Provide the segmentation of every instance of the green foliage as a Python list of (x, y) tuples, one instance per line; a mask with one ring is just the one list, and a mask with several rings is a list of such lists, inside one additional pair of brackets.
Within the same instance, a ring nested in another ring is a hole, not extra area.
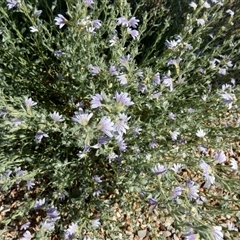
[[(239, 174), (234, 163), (238, 164), (234, 152), (238, 138), (239, 118), (238, 111), (240, 90), (238, 84), (239, 62), (239, 34), (234, 25), (240, 17), (238, 11), (233, 15), (225, 11), (237, 7), (226, 0), (223, 6), (212, 3), (209, 8), (199, 1), (196, 9), (190, 6), (188, 1), (177, 1), (165, 0), (157, 2), (151, 1), (97, 1), (90, 7), (83, 1), (43, 1), (21, 1), (21, 4), (10, 9), (4, 1), (0, 6), (1, 33), (0, 62), (0, 149), (0, 187), (3, 204), (19, 202), (4, 218), (1, 228), (4, 234), (15, 224), (18, 228), (18, 238), (25, 234), (20, 225), (29, 220), (31, 224), (29, 230), (36, 239), (47, 239), (56, 236), (67, 239), (67, 226), (77, 222), (78, 228), (74, 231), (75, 237), (87, 237), (86, 230), (93, 237), (104, 238), (97, 229), (99, 217), (105, 235), (112, 239), (128, 238), (116, 220), (116, 204), (127, 215), (134, 214), (134, 218), (141, 218), (144, 212), (150, 216), (149, 227), (153, 239), (160, 239), (159, 230), (154, 225), (154, 215), (174, 218), (174, 226), (182, 235), (192, 228), (192, 232), (206, 239), (214, 238), (213, 228), (221, 225), (217, 220), (221, 215), (228, 214), (235, 222), (240, 220), (236, 210), (239, 205), (237, 198)], [(119, 17), (140, 19), (139, 23), (128, 27), (120, 22)], [(54, 217), (48, 212), (53, 205), (60, 214)], [(237, 235), (225, 227), (225, 237)], [(173, 192), (176, 187), (181, 187), (181, 193), (174, 197)], [(63, 26), (59, 25), (58, 13), (63, 15)], [(161, 165), (167, 169), (162, 173), (156, 172)], [(40, 207), (35, 204), (40, 199), (46, 200)], [(116, 97), (123, 92), (122, 98), (127, 104)], [(210, 167), (206, 170), (202, 167), (203, 162)], [(212, 201), (217, 197), (217, 204), (213, 206)], [(93, 107), (97, 97), (99, 106)], [(191, 197), (191, 190), (195, 188), (195, 195)], [(18, 192), (17, 197), (12, 195), (13, 190)], [(52, 228), (46, 228), (46, 223), (52, 224)], [(39, 16), (35, 10), (43, 10)], [(200, 137), (201, 129), (206, 135)], [(133, 226), (134, 233), (140, 229)], [(116, 72), (110, 70), (114, 65)], [(136, 209), (135, 204), (142, 205)]]

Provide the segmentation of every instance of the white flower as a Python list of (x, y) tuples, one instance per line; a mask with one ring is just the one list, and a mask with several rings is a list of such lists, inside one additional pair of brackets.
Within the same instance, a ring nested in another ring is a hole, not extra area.
[(61, 122), (65, 120), (62, 119), (62, 115), (59, 115), (59, 113), (55, 111), (54, 112), (49, 114), (52, 119), (57, 122)]
[(201, 25), (202, 27), (205, 23), (205, 20), (203, 19), (196, 19), (198, 27), (199, 26)]
[(180, 173), (182, 169), (182, 165), (178, 163), (174, 164), (173, 165), (171, 168), (171, 170), (172, 170), (176, 173)]
[(31, 100), (33, 99), (31, 98), (27, 99), (26, 98), (24, 102), (26, 107), (30, 107), (36, 105), (37, 103)]
[(234, 12), (232, 10), (229, 9), (225, 12), (231, 15), (232, 18), (234, 14)]
[(203, 7), (208, 8), (212, 7), (211, 6), (208, 2), (204, 2)]
[(237, 161), (233, 158), (231, 158), (230, 161), (231, 165), (231, 169), (235, 172), (239, 171), (238, 170), (238, 165)]
[(72, 119), (74, 122), (78, 122), (79, 123), (83, 126), (89, 125), (88, 124), (89, 121), (93, 115), (93, 113), (84, 112), (80, 107), (79, 112), (76, 112), (74, 117), (72, 117)]
[(165, 166), (158, 163), (155, 167), (150, 170), (153, 172), (153, 173), (159, 175), (157, 174), (162, 174), (166, 172), (167, 170), (167, 168)]
[(226, 156), (224, 152), (225, 151), (217, 151), (214, 156), (215, 161), (219, 161), (217, 162), (222, 163), (226, 161)]
[(99, 219), (95, 219), (93, 220), (92, 221), (92, 226), (95, 227), (99, 227), (101, 224)]
[(30, 32), (35, 33), (33, 32), (38, 32), (38, 28), (34, 26), (31, 26), (30, 28)]
[(199, 138), (203, 138), (206, 134), (202, 129), (199, 129), (196, 134)]
[(192, 7), (195, 11), (198, 5), (194, 2), (192, 2), (188, 5), (191, 7)]
[(223, 235), (222, 231), (222, 227), (220, 226), (214, 226), (213, 229), (212, 235), (214, 240), (223, 240), (224, 235)]

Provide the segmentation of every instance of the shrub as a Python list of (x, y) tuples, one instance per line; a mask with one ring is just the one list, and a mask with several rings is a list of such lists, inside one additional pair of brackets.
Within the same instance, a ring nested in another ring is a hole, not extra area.
[[(9, 206), (2, 222), (3, 234), (17, 229), (17, 238), (55, 239), (92, 238), (127, 239), (129, 235), (118, 221), (128, 222), (132, 231), (143, 238), (147, 233), (138, 230), (148, 230), (152, 240), (161, 237), (159, 226), (155, 226), (156, 217), (160, 216), (174, 225), (175, 231), (170, 237), (222, 239), (223, 233), (229, 238), (237, 236), (235, 224), (239, 219), (237, 191), (239, 178), (237, 156), (238, 127), (240, 122), (238, 113), (239, 93), (237, 74), (240, 70), (237, 61), (239, 50), (239, 35), (232, 27), (239, 16), (229, 8), (229, 1), (196, 2), (180, 1), (162, 1), (159, 7), (148, 12), (144, 11), (144, 0), (137, 6), (134, 2), (120, 1), (50, 1), (35, 2), (10, 0), (1, 4), (1, 93), (0, 97), (1, 111), (0, 133), (1, 191), (3, 206)], [(133, 219), (145, 219), (147, 226), (132, 223)], [(181, 13), (180, 25), (176, 23), (178, 5)], [(222, 216), (227, 214), (229, 221), (223, 221)], [(235, 33), (230, 36), (229, 29)]]

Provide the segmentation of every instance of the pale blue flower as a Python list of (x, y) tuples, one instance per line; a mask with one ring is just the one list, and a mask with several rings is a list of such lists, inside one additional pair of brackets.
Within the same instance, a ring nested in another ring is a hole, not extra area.
[(104, 117), (103, 116), (97, 126), (97, 128), (106, 134), (107, 136), (111, 138), (112, 136), (113, 138), (113, 134), (111, 133), (114, 129), (114, 124), (111, 120), (111, 119), (105, 116)]
[(49, 135), (44, 132), (40, 131), (41, 132), (36, 133), (35, 137), (35, 141), (37, 142), (41, 142), (42, 138), (45, 137), (49, 137)]
[(128, 22), (128, 24), (126, 24), (130, 27), (135, 28), (138, 26), (139, 21), (140, 20), (135, 18), (137, 17), (132, 17)]
[(124, 74), (117, 76), (117, 77), (121, 85), (125, 85), (129, 82), (128, 81), (126, 77), (126, 74)]
[(52, 119), (56, 122), (60, 122), (64, 121), (62, 118), (62, 114), (61, 116), (58, 112), (54, 111), (54, 112), (49, 114)]
[(32, 98), (27, 98), (29, 99), (25, 99), (24, 104), (25, 102), (25, 106), (29, 108), (30, 107), (35, 106), (37, 103), (32, 100)]
[(128, 124), (127, 126), (127, 121), (132, 117), (129, 117), (125, 114), (124, 113), (120, 113), (117, 120), (114, 125), (114, 128), (116, 132), (117, 130), (118, 134), (126, 133), (126, 130), (129, 129)]
[(135, 39), (139, 36), (139, 32), (136, 30), (132, 30), (132, 29), (128, 27), (127, 29), (127, 33), (131, 35), (133, 39)]
[(96, 174), (93, 178), (94, 181), (98, 183), (101, 183), (102, 182), (101, 178), (97, 175)]
[(83, 126), (89, 125), (88, 124), (88, 123), (92, 117), (93, 115), (93, 113), (84, 112), (81, 108), (79, 111), (79, 113), (78, 111), (74, 117), (72, 117), (73, 122), (74, 121), (77, 122)]
[(120, 95), (117, 91), (115, 94), (115, 97), (114, 97), (116, 100), (117, 104), (124, 106), (130, 106), (134, 104), (131, 100), (131, 99), (132, 98), (128, 97), (128, 93), (125, 93), (121, 92)]
[(172, 90), (173, 92), (173, 80), (169, 75), (165, 75), (164, 77), (163, 75), (163, 83), (162, 81), (163, 85), (166, 85), (164, 86), (169, 87), (171, 93)]
[(153, 80), (153, 85), (155, 86), (159, 85), (161, 80), (160, 79), (160, 73), (158, 72), (154, 75)]
[(58, 14), (57, 17), (54, 18), (55, 23), (58, 27), (59, 26), (60, 29), (66, 24), (67, 20), (62, 14)]
[(162, 174), (163, 174), (168, 170), (165, 166), (158, 163), (155, 167), (151, 169), (152, 172), (157, 175)]
[(172, 50), (177, 48), (180, 42), (179, 40), (175, 41), (177, 40), (169, 40), (171, 41), (167, 40), (166, 40), (165, 44), (167, 47), (167, 48)]
[(32, 238), (32, 236), (30, 232), (28, 231), (27, 231), (23, 234), (23, 238), (22, 236), (21, 240), (31, 240)]
[(53, 221), (59, 220), (60, 218), (59, 213), (55, 207), (50, 207), (46, 209), (46, 213), (48, 218)]
[(226, 156), (224, 152), (225, 151), (216, 151), (214, 156), (214, 160), (218, 162), (219, 163), (224, 163), (226, 160)]
[(83, 0), (83, 3), (88, 7), (93, 8), (94, 2), (93, 0)]
[(55, 50), (54, 53), (55, 56), (62, 57), (62, 56), (66, 55), (66, 53), (60, 50)]
[(128, 26), (128, 19), (127, 19), (123, 17), (119, 17), (118, 19), (117, 17), (117, 25)]
[(93, 76), (94, 76), (98, 74), (99, 74), (100, 70), (100, 67), (96, 66), (94, 66), (91, 64), (87, 67), (89, 67)]
[(197, 199), (198, 195), (199, 197), (198, 191), (199, 193), (199, 186), (195, 185), (195, 182), (190, 180), (189, 179), (186, 183), (187, 191), (187, 195), (190, 200)]
[(110, 66), (109, 71), (110, 75), (113, 76), (119, 75), (118, 74), (118, 72), (115, 66)]
[(34, 185), (35, 187), (34, 178), (33, 178), (29, 180), (28, 179), (26, 186), (28, 190), (32, 189), (33, 187)]
[(49, 219), (46, 219), (42, 224), (42, 228), (46, 231), (50, 232), (54, 230), (55, 226), (55, 222)]
[(100, 220), (101, 219), (96, 219), (92, 220), (92, 226), (95, 228), (99, 227), (101, 225)]
[(75, 238), (75, 234), (78, 228), (78, 227), (77, 223), (71, 223), (71, 224), (66, 231), (65, 229), (64, 232), (64, 239), (73, 239)]
[(172, 190), (172, 193), (171, 200), (173, 200), (179, 197), (179, 195), (180, 197), (184, 188), (180, 186), (177, 187)]
[(31, 223), (28, 221), (27, 222), (23, 224), (20, 228), (20, 230), (26, 230), (28, 227), (29, 229), (29, 227)]
[(12, 119), (11, 122), (16, 126), (17, 126), (23, 123), (24, 121), (20, 119)]
[(102, 106), (101, 100), (102, 102), (103, 98), (101, 94), (97, 94), (93, 96), (92, 95), (91, 106), (92, 109), (97, 108)]
[(20, 8), (21, 4), (19, 0), (7, 0), (7, 7), (9, 10), (13, 8)]
[(95, 29), (100, 29), (102, 25), (102, 24), (101, 20), (100, 20), (96, 19), (98, 20), (93, 20), (92, 23), (92, 27)]
[(34, 14), (37, 18), (38, 17), (41, 15), (42, 11), (43, 10), (36, 10), (35, 12), (34, 10)]
[(34, 205), (34, 209), (38, 209), (44, 206), (45, 202), (45, 198), (41, 199), (40, 199), (36, 201)]

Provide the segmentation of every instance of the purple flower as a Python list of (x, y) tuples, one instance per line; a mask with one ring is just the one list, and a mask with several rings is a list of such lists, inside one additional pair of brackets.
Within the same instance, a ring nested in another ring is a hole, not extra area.
[(59, 213), (55, 207), (49, 207), (51, 208), (47, 208), (46, 213), (48, 217), (50, 220), (55, 221), (59, 219), (60, 219)]
[(38, 209), (42, 207), (45, 203), (45, 198), (41, 199), (40, 199), (36, 201), (34, 205), (34, 209)]
[(125, 93), (121, 92), (120, 95), (117, 91), (115, 94), (115, 97), (113, 98), (115, 98), (118, 105), (125, 106), (130, 106), (134, 104), (131, 100), (131, 99), (132, 98), (128, 97), (128, 93)]
[(75, 237), (75, 232), (77, 231), (78, 227), (77, 223), (71, 223), (71, 224), (66, 231), (65, 229), (64, 232), (64, 239), (74, 239)]
[(111, 119), (105, 116), (104, 117), (103, 116), (98, 124), (97, 128), (103, 132), (108, 136), (111, 138), (112, 137), (113, 137), (112, 133), (110, 132), (114, 130), (114, 124), (111, 120)]
[(89, 67), (93, 76), (94, 76), (98, 74), (99, 74), (100, 70), (100, 67), (96, 66), (94, 66), (91, 64), (87, 67)]
[(110, 75), (112, 76), (116, 75), (114, 76), (118, 75), (118, 71), (117, 71), (115, 66), (110, 66), (109, 71)]
[(150, 170), (155, 174), (159, 175), (160, 174), (164, 174), (167, 170), (168, 169), (164, 166), (158, 163), (155, 167)]
[(36, 102), (32, 101), (32, 98), (28, 98), (30, 99), (25, 99), (25, 101), (24, 102), (26, 107), (28, 108), (33, 106), (37, 104)]
[(217, 151), (214, 156), (214, 160), (217, 161), (219, 162), (217, 163), (222, 163), (226, 161), (226, 156), (224, 152), (225, 151)]
[(97, 108), (102, 106), (101, 100), (102, 102), (103, 98), (101, 94), (97, 94), (93, 96), (92, 95), (91, 106), (92, 109)]
[(35, 187), (34, 178), (33, 178), (29, 180), (28, 180), (26, 185), (28, 190), (28, 191), (33, 188), (34, 185)]
[(199, 191), (199, 186), (195, 185), (195, 182), (190, 180), (189, 179), (186, 183), (187, 191), (187, 195), (190, 200), (194, 199), (198, 199), (196, 198), (200, 195), (198, 193)]
[(139, 32), (136, 30), (132, 30), (131, 28), (127, 28), (127, 33), (131, 35), (133, 39), (135, 39), (139, 36)]
[(117, 17), (117, 25), (128, 26), (128, 19), (127, 19), (123, 17), (119, 17), (118, 19)]
[(209, 165), (204, 161), (202, 159), (202, 163), (201, 161), (200, 166), (203, 170), (203, 174), (202, 174), (204, 178), (205, 182), (204, 186), (203, 187), (208, 189), (208, 187), (209, 189), (211, 185), (214, 184), (215, 180), (215, 176), (213, 175), (212, 174), (212, 170), (210, 166), (211, 165)]
[(54, 112), (49, 114), (52, 119), (56, 122), (60, 122), (64, 121), (62, 118), (62, 114), (61, 116), (58, 112), (54, 111)]
[(124, 74), (117, 76), (117, 77), (121, 85), (126, 85), (128, 82), (125, 74)]
[(29, 229), (30, 223), (28, 220), (27, 222), (23, 224), (20, 228), (20, 230), (26, 230), (28, 227)]
[(42, 138), (45, 137), (49, 137), (49, 135), (44, 132), (40, 131), (41, 132), (36, 133), (35, 137), (35, 141), (37, 142), (41, 142)]
[(139, 20), (134, 17), (132, 17), (128, 22), (128, 26), (134, 28), (136, 28), (138, 24)]
[(58, 14), (57, 17), (54, 18), (55, 23), (58, 27), (59, 26), (60, 29), (66, 24), (67, 20), (68, 19), (64, 19), (66, 18), (61, 14)]
[(130, 60), (131, 62), (131, 56), (132, 55), (128, 54), (127, 55), (120, 58), (119, 60), (125, 67), (127, 65)]
[(83, 0), (83, 3), (88, 7), (93, 8), (94, 2), (93, 0)]
[(9, 9), (16, 8), (20, 8), (21, 4), (18, 0), (7, 0), (7, 8)]
[(27, 231), (23, 234), (23, 238), (20, 239), (22, 240), (31, 240), (32, 236), (30, 232), (28, 231)]
[(198, 240), (199, 239), (199, 235), (197, 234), (192, 234), (192, 233), (188, 235), (185, 235), (185, 240)]

